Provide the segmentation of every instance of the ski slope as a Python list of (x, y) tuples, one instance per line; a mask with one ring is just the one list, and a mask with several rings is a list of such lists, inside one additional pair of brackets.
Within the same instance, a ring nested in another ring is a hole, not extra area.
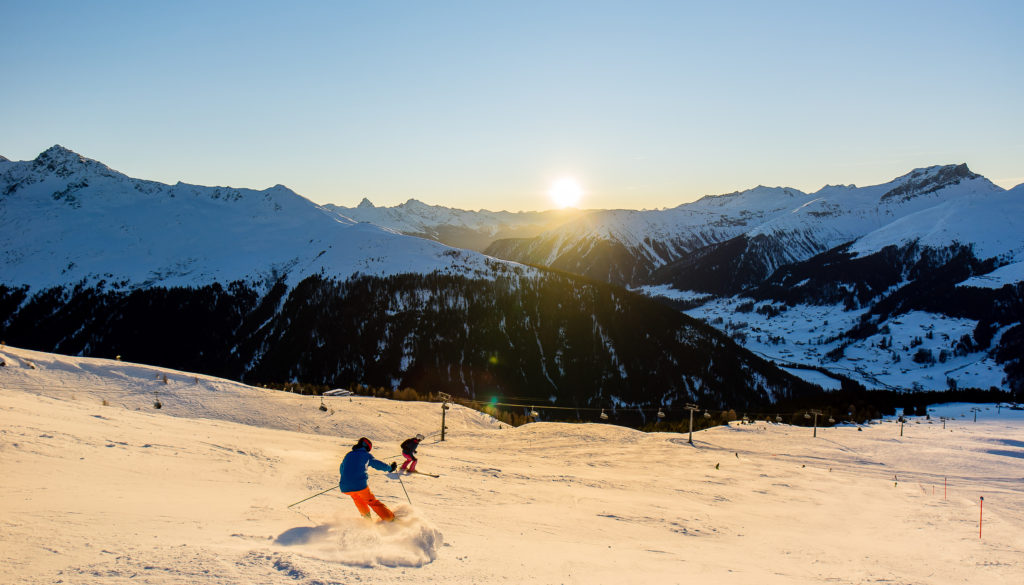
[[(512, 429), (480, 413), (454, 405), (447, 415), (448, 437), (438, 441), (439, 405), (357, 397), (318, 398), (263, 390), (215, 378), (111, 360), (59, 356), (0, 346), (0, 561), (3, 583), (299, 584), (680, 583), (1017, 583), (1024, 572), (1024, 412), (988, 405), (946, 405), (900, 429), (899, 422), (812, 430), (768, 423), (736, 424), (694, 433), (691, 447), (685, 434), (641, 432), (604, 424), (536, 423)], [(401, 516), (393, 525), (362, 521), (349, 500), (334, 490), (289, 509), (288, 505), (335, 485), (339, 461), (360, 435), (372, 438), (376, 457), (396, 460), (400, 441), (419, 432), (429, 436), (420, 447), (420, 468), (441, 478), (371, 472), (370, 489)]]

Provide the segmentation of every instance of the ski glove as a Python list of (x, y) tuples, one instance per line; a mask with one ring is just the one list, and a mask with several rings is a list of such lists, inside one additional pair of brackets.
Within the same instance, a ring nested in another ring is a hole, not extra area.
[(397, 467), (397, 463), (392, 461), (390, 469), (392, 473), (393, 472), (396, 471)]

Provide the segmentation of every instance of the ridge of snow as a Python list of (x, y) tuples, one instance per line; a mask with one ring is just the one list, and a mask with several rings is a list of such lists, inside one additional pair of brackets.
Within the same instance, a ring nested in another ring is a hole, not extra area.
[(426, 273), (437, 270), (488, 278), (493, 272), (492, 266), (513, 266), (476, 253), (451, 248), (436, 242), (407, 236), (332, 214), (280, 184), (264, 190), (190, 185), (180, 182), (172, 186), (156, 182), (133, 179), (57, 145), (29, 162), (5, 163), (0, 169), (0, 258), (4, 284), (41, 288), (101, 280), (127, 286), (191, 286), (230, 281), (272, 282), (285, 275), (291, 283), (316, 273), (344, 278), (352, 274), (385, 275), (411, 272)]
[(865, 235), (851, 246), (850, 251), (859, 256), (869, 255), (889, 245), (916, 241), (922, 246), (943, 247), (956, 243), (971, 245), (976, 256), (983, 259), (1002, 256), (1006, 259), (1019, 258), (1024, 251), (1024, 197), (1011, 191), (965, 192), (956, 197), (899, 218)]

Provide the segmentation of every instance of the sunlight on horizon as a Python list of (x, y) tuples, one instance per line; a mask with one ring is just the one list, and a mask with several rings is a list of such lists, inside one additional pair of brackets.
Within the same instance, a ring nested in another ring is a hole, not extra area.
[(555, 181), (548, 190), (548, 194), (554, 204), (558, 208), (563, 209), (577, 206), (581, 200), (584, 194), (582, 188), (576, 179), (571, 177), (564, 177)]

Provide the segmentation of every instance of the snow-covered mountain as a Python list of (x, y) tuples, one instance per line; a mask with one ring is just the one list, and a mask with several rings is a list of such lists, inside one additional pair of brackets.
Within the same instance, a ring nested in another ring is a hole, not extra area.
[(861, 188), (850, 186), (828, 186), (810, 195), (795, 189), (760, 187), (737, 193), (707, 197), (672, 209), (653, 211), (598, 211), (530, 239), (499, 241), (487, 249), (488, 254), (527, 263), (545, 265), (624, 285), (665, 284), (717, 293), (736, 292), (765, 278), (780, 266), (803, 260), (836, 246), (853, 240), (898, 219), (943, 202), (975, 194), (985, 195), (1004, 191), (986, 179), (969, 171), (965, 165), (948, 165), (916, 170), (885, 184)]
[[(692, 315), (712, 323), (754, 351), (782, 365), (813, 367), (850, 377), (870, 388), (914, 389), (975, 388), (1009, 388), (1024, 393), (1024, 271), (1024, 189), (1003, 190), (958, 170), (962, 183), (941, 187), (942, 181), (927, 181), (963, 167), (944, 167), (937, 173), (917, 173), (919, 189), (882, 189), (877, 210), (856, 214), (838, 238), (847, 242), (803, 260), (762, 271), (760, 282), (752, 283), (735, 278), (752, 240), (733, 241), (731, 250), (720, 249), (708, 254), (704, 267), (694, 261), (671, 282), (680, 289), (692, 282), (703, 295), (660, 287), (649, 288), (650, 293), (679, 299)], [(884, 213), (889, 205), (922, 202), (911, 213)], [(858, 236), (855, 228), (895, 216), (892, 220)], [(769, 232), (779, 243), (786, 239), (777, 232)], [(707, 286), (716, 276), (718, 287)]]
[(136, 180), (57, 145), (31, 161), (0, 163), (0, 339), (28, 347), (76, 355), (115, 356), (257, 382), (298, 381), (336, 386), (406, 387), (470, 397), (507, 394), (575, 408), (608, 401), (618, 406), (663, 405), (700, 399), (709, 404), (747, 407), (814, 392), (814, 388), (747, 352), (710, 327), (640, 295), (609, 286), (501, 260), (339, 216), (280, 186), (261, 191)]
[(1024, 301), (1024, 185), (1006, 191), (961, 164), (920, 168), (887, 183), (868, 187), (828, 186), (810, 195), (793, 189), (760, 187), (739, 193), (709, 197), (665, 211), (599, 211), (532, 239), (498, 241), (487, 250), (496, 256), (553, 267), (606, 281), (635, 286), (656, 297), (668, 298), (777, 364), (819, 368), (874, 388), (1007, 387), (1024, 392)]
[(586, 212), (575, 210), (556, 210), (543, 212), (471, 211), (426, 204), (414, 199), (393, 207), (378, 207), (364, 197), (358, 206), (349, 208), (327, 203), (324, 208), (346, 219), (370, 223), (402, 233), (432, 239), (452, 246), (482, 251), (497, 239), (531, 237), (564, 223)]
[(293, 284), (313, 274), (344, 278), (354, 273), (384, 275), (437, 270), (461, 274), (492, 275), (500, 264), (479, 254), (458, 250), (427, 240), (407, 237), (377, 226), (343, 219), (280, 185), (262, 191), (183, 184), (170, 185), (131, 178), (104, 165), (56, 145), (29, 162), (0, 161), (0, 269), (3, 284), (36, 288), (103, 281), (109, 285), (144, 286), (195, 286), (236, 281), (271, 284), (283, 278)]
[(547, 266), (619, 284), (635, 284), (646, 280), (651, 271), (685, 255), (738, 236), (803, 204), (807, 199), (806, 195), (794, 189), (759, 187), (745, 192), (704, 198), (695, 202), (664, 210), (610, 210), (594, 211), (533, 238), (498, 240), (485, 250), (495, 257), (512, 258), (522, 262)]

